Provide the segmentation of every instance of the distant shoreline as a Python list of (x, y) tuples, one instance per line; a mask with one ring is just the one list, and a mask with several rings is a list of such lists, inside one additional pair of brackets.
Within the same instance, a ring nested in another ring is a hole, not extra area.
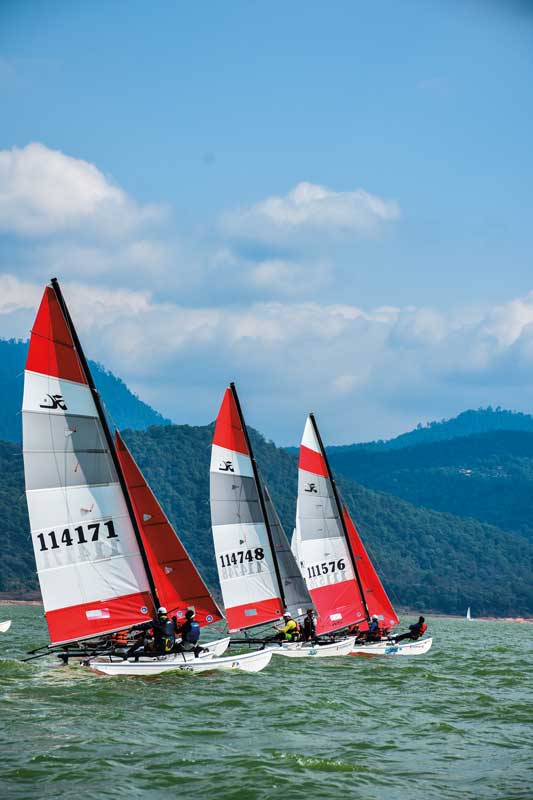
[[(473, 617), (471, 622), (480, 621), (511, 622), (529, 624), (533, 624), (533, 617), (506, 617), (484, 616), (482, 617)], [(19, 599), (15, 597), (12, 598), (6, 597), (4, 592), (4, 596), (0, 598), (0, 606), (16, 605), (25, 606), (43, 606), (42, 600), (32, 599)], [(432, 618), (456, 620), (466, 620), (466, 616), (458, 615), (445, 614), (438, 612), (423, 612), (429, 621)], [(402, 609), (397, 612), (403, 616), (411, 616), (416, 617), (420, 614), (419, 610)]]

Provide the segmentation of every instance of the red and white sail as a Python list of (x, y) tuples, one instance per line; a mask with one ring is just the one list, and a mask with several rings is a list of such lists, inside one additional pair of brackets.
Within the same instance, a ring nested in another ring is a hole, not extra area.
[(136, 516), (151, 574), (155, 584), (159, 601), (167, 610), (169, 614), (183, 618), (188, 607), (194, 607), (196, 620), (201, 625), (207, 625), (222, 619), (222, 614), (188, 554), (166, 516), (119, 433), (115, 432), (115, 439), (117, 454)]
[[(399, 624), (399, 620), (373, 565), (365, 549), (361, 539), (345, 505), (344, 504), (342, 510), (346, 528), (359, 575), (360, 581), (364, 591), (366, 604), (370, 615), (377, 615), (382, 622), (382, 627), (388, 629)], [(361, 626), (362, 630), (367, 626)]]
[(155, 610), (149, 582), (133, 526), (86, 374), (74, 345), (73, 337), (54, 288), (48, 287), (45, 292), (32, 330), (25, 373), (23, 408), (23, 444), (26, 492), (32, 538), (46, 617), (52, 643), (64, 643), (127, 627), (149, 617)]
[(293, 550), (318, 613), (317, 632), (323, 633), (343, 628), (366, 619), (366, 612), (359, 587), (325, 455), (315, 427), (314, 419), (309, 415), (306, 423), (300, 447), (296, 528), (293, 539)]
[(246, 436), (232, 389), (227, 388), (217, 419), (213, 438), (210, 473), (210, 497), (213, 537), (218, 571), (228, 625), (231, 632), (279, 619), (283, 611), (283, 604), (270, 543)]

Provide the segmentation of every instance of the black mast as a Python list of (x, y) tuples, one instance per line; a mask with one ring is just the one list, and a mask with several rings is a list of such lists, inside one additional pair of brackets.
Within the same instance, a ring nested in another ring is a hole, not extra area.
[(95, 385), (86, 359), (59, 285), (57, 278), (52, 278), (51, 283), (60, 307), (70, 330), (75, 349), (91, 392), (115, 468), (123, 494), (133, 528), (136, 537), (156, 609), (160, 606), (157, 590), (154, 582), (129, 494), (114, 444), (114, 440), (108, 425), (98, 391)]
[(285, 609), (285, 599), (282, 582), (273, 541), (262, 487), (255, 458), (253, 452), (246, 425), (243, 416), (235, 385), (232, 381), (230, 387), (237, 409), (249, 452), (253, 471), (258, 491), (259, 500), (265, 523), (268, 538), (273, 558), (274, 565), (282, 602)]
[(370, 620), (370, 616), (362, 584), (346, 527), (335, 480), (334, 480), (323, 443), (318, 429), (314, 414), (310, 412), (310, 417), (314, 430), (316, 436), (318, 440), (322, 456), (324, 460), (332, 487), (343, 531), (348, 549), (352, 562), (356, 578), (368, 621)]

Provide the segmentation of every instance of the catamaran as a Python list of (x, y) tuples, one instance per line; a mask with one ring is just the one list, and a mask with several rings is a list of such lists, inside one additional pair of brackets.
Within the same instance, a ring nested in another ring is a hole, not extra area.
[(56, 278), (45, 290), (31, 334), (25, 373), (23, 407), (23, 446), (26, 492), (33, 545), (51, 644), (30, 653), (54, 652), (66, 663), (75, 656), (92, 669), (111, 674), (144, 674), (142, 664), (151, 674), (177, 669), (203, 672), (209, 659), (209, 669), (239, 669), (255, 671), (269, 663), (263, 658), (217, 659), (227, 646), (229, 637), (214, 643), (198, 660), (191, 654), (174, 653), (160, 656), (141, 656), (136, 663), (116, 646), (117, 634), (152, 618), (162, 604), (179, 619), (193, 605), (198, 623), (206, 626), (224, 618), (120, 436), (113, 439), (104, 409)]
[[(318, 613), (317, 633), (330, 634), (357, 626), (359, 632), (367, 631), (372, 616), (377, 616), (387, 631), (399, 623), (398, 618), (352, 520), (347, 507), (341, 500), (314, 415), (310, 414), (307, 419), (300, 447), (296, 524), (292, 541), (292, 548)], [(370, 655), (415, 654), (427, 651), (431, 645), (431, 639), (424, 640), (424, 646), (419, 642), (402, 642), (397, 645), (386, 640), (378, 642), (355, 642), (350, 653)]]
[[(213, 437), (210, 474), (210, 497), (213, 537), (218, 571), (228, 625), (230, 633), (243, 632), (280, 620), (286, 610), (296, 619), (303, 616), (307, 608), (314, 608), (314, 604), (293, 554), (268, 490), (259, 472), (234, 383), (225, 392), (217, 418)], [(322, 657), (348, 654), (354, 643), (354, 636), (339, 641), (315, 643), (301, 642), (274, 642), (266, 638), (247, 639), (252, 643), (270, 644), (275, 654), (290, 657)]]

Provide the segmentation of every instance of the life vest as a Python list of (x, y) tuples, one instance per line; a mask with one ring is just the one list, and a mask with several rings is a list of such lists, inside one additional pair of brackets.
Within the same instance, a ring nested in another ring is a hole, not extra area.
[(423, 623), (419, 626), (420, 631), (417, 637), (416, 636), (417, 639), (422, 637), (427, 630), (427, 624)]
[(122, 630), (116, 632), (112, 637), (114, 644), (119, 645), (128, 645), (128, 630)]
[(192, 644), (196, 644), (199, 641), (201, 629), (199, 623), (195, 621), (191, 621), (189, 629), (185, 634), (183, 638), (184, 641)]
[(299, 624), (294, 620), (289, 620), (289, 622), (284, 626), (284, 630), (285, 636), (288, 641), (291, 641), (297, 637), (299, 633)]
[(154, 625), (154, 632), (157, 645), (166, 652), (171, 652), (175, 643), (175, 626), (173, 620), (166, 618), (159, 618), (157, 625)]

